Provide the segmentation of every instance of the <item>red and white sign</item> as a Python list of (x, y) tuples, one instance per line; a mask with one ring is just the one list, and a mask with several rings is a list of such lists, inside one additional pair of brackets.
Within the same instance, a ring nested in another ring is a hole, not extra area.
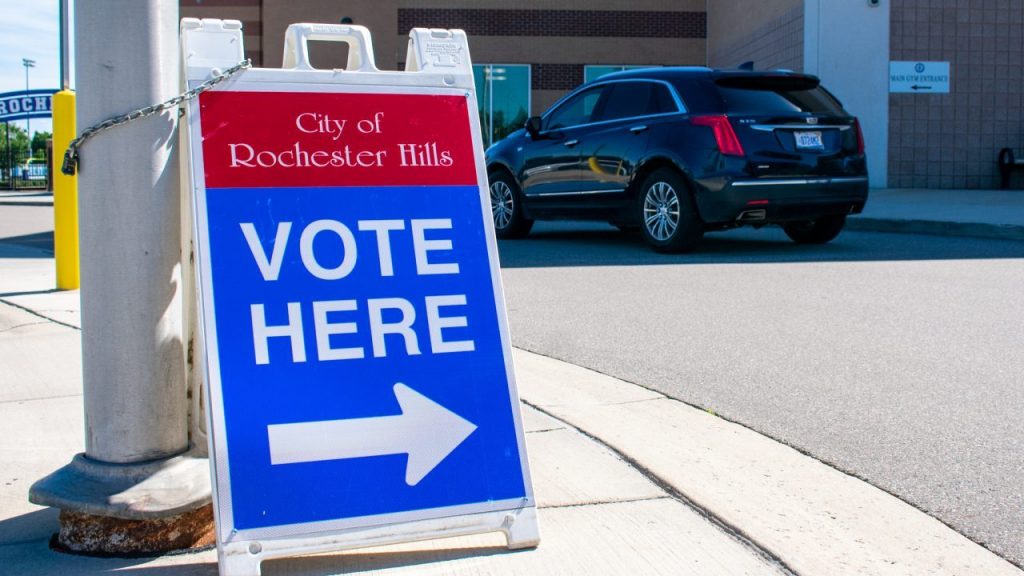
[(429, 95), (255, 92), (210, 92), (200, 95), (206, 187), (336, 186), (340, 181), (349, 186), (388, 185), (477, 185), (474, 151), (467, 121), (451, 124), (451, 118), (467, 118), (466, 97)]

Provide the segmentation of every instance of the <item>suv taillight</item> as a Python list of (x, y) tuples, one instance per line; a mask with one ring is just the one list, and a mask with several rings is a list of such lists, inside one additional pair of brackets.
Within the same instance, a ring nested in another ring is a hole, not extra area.
[(854, 121), (854, 125), (856, 129), (857, 141), (857, 150), (858, 154), (865, 154), (865, 143), (863, 133), (859, 121), (855, 117)]
[(737, 156), (741, 157), (745, 156), (745, 152), (727, 116), (723, 115), (704, 115), (691, 117), (690, 121), (692, 125), (711, 127), (720, 152), (724, 155)]

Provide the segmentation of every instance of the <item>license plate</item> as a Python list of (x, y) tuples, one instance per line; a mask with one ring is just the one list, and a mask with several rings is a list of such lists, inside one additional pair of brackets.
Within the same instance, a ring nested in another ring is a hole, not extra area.
[(822, 133), (819, 131), (807, 131), (805, 132), (795, 132), (794, 134), (797, 149), (823, 149)]

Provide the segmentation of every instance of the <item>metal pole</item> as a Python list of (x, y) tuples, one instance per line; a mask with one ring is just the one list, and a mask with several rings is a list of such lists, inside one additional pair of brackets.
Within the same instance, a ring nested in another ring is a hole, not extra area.
[[(188, 413), (182, 323), (179, 160), (177, 114), (174, 110), (130, 123), (95, 138), (83, 148), (79, 174), (83, 387), (86, 431), (85, 450), (68, 465), (32, 486), (31, 501), (62, 508), (60, 544), (77, 551), (117, 553), (155, 552), (201, 544), (212, 523), (208, 462), (188, 456)], [(75, 27), (78, 128), (90, 126), (116, 115), (166, 100), (179, 92), (178, 0), (91, 0), (78, 3)]]
[[(25, 69), (25, 76), (26, 94), (29, 90), (29, 68), (34, 67), (36, 62), (33, 60), (26, 58), (22, 58), (22, 62)], [(32, 158), (32, 136), (30, 128), (30, 116), (26, 116), (26, 130), (29, 143), (29, 157)]]
[(64, 89), (53, 95), (53, 138), (54, 168), (53, 172), (54, 194), (54, 255), (57, 289), (71, 290), (80, 288), (79, 241), (77, 175), (65, 175), (59, 168), (61, 160), (76, 134), (75, 92)]
[(69, 28), (70, 0), (61, 0), (60, 7), (60, 23), (61, 27), (60, 42), (61, 51), (60, 66), (61, 84), (62, 90), (70, 90), (70, 32)]
[(10, 123), (8, 120), (5, 125), (7, 141), (8, 181), (11, 190), (17, 190), (16, 181), (14, 177), (14, 167), (13, 152), (10, 134)]
[(10, 123), (5, 121), (6, 152), (7, 168), (7, 174), (8, 184), (11, 189), (13, 189), (13, 181), (12, 154), (10, 135)]

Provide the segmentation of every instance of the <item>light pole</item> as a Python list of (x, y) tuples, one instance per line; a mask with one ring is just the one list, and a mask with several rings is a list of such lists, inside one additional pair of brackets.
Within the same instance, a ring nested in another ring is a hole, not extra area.
[[(22, 63), (25, 68), (26, 92), (29, 92), (29, 68), (35, 67), (36, 61), (26, 58), (22, 58)], [(26, 118), (26, 131), (29, 143), (29, 157), (32, 157), (32, 137), (30, 129), (30, 118)]]

